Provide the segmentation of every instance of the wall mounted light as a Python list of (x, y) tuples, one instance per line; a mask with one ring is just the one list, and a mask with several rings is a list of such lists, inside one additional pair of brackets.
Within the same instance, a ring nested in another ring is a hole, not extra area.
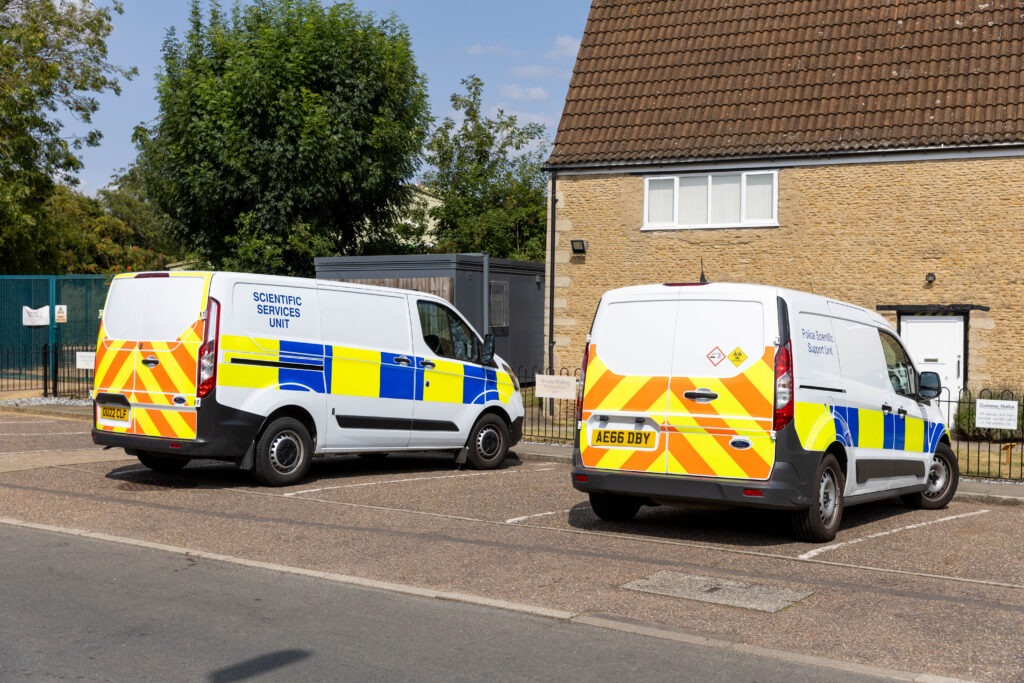
[(585, 255), (587, 250), (587, 242), (584, 240), (577, 240), (573, 239), (575, 240), (570, 240), (572, 254), (577, 255)]
[(936, 277), (935, 273), (931, 272), (930, 272), (926, 274), (925, 278), (926, 284), (930, 285), (934, 283), (936, 279)]

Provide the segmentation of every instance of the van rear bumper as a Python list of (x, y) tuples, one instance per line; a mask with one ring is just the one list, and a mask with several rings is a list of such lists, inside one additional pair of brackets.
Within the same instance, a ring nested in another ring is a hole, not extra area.
[[(735, 480), (613, 471), (574, 466), (572, 472), (572, 484), (577, 490), (588, 493), (611, 493), (645, 498), (660, 503), (710, 502), (741, 506), (792, 510), (810, 507), (811, 500), (795, 469), (789, 463), (776, 462), (771, 478), (765, 481)], [(748, 495), (753, 491), (759, 491), (760, 495)]]
[(227, 407), (212, 400), (204, 400), (203, 406), (197, 411), (197, 439), (178, 439), (113, 432), (97, 429), (95, 422), (91, 433), (93, 444), (124, 448), (129, 454), (134, 455), (141, 451), (173, 457), (212, 459), (230, 461), (240, 461), (248, 451), (264, 422), (263, 416)]

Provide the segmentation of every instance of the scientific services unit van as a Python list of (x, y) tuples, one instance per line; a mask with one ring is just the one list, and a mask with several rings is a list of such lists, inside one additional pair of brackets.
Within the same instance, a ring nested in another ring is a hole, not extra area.
[(93, 442), (122, 448), (152, 470), (178, 470), (195, 457), (233, 461), (268, 485), (291, 485), (306, 476), (313, 456), (347, 453), (367, 454), (411, 450), (449, 451), (480, 470), (499, 467), (521, 436), (524, 411), (517, 378), (507, 364), (493, 353), (493, 336), (481, 337), (444, 299), (420, 292), (308, 279), (221, 272), (150, 272), (118, 275), (112, 282), (101, 318), (95, 365)]

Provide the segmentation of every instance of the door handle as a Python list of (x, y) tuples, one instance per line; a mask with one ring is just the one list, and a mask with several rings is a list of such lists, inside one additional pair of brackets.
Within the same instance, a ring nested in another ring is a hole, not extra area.
[(411, 365), (411, 361), (408, 357), (404, 356), (398, 356), (394, 358), (394, 362), (396, 365), (407, 366)]
[(432, 360), (424, 359), (419, 362), (422, 368), (429, 369), (433, 369), (436, 365)]
[(881, 408), (884, 413), (891, 414), (892, 410), (892, 406), (886, 403), (882, 404)]
[(718, 398), (718, 394), (708, 389), (701, 388), (694, 391), (687, 391), (683, 393), (684, 398), (700, 403), (708, 403)]
[(149, 368), (154, 368), (159, 364), (159, 360), (154, 356), (150, 355), (141, 361), (143, 365)]
[(908, 412), (907, 410), (903, 408), (899, 408), (897, 412), (898, 414), (901, 418), (905, 418), (907, 416)]

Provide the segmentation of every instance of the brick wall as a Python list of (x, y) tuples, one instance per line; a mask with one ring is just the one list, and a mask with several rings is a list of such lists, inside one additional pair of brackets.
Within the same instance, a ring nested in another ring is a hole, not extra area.
[[(991, 312), (971, 311), (969, 321), (970, 386), (1024, 386), (1024, 180), (1024, 159), (999, 159), (887, 163), (791, 168), (779, 172), (779, 228), (757, 229), (672, 230), (642, 233), (643, 177), (625, 175), (557, 176), (555, 331), (555, 366), (578, 366), (584, 342), (599, 297), (606, 289), (645, 282), (698, 281), (702, 261), (708, 280), (763, 283), (818, 293), (874, 309), (878, 304), (978, 304), (990, 307)], [(586, 256), (572, 256), (569, 239), (588, 240)], [(927, 285), (924, 278), (929, 271), (937, 275), (934, 284)]]

